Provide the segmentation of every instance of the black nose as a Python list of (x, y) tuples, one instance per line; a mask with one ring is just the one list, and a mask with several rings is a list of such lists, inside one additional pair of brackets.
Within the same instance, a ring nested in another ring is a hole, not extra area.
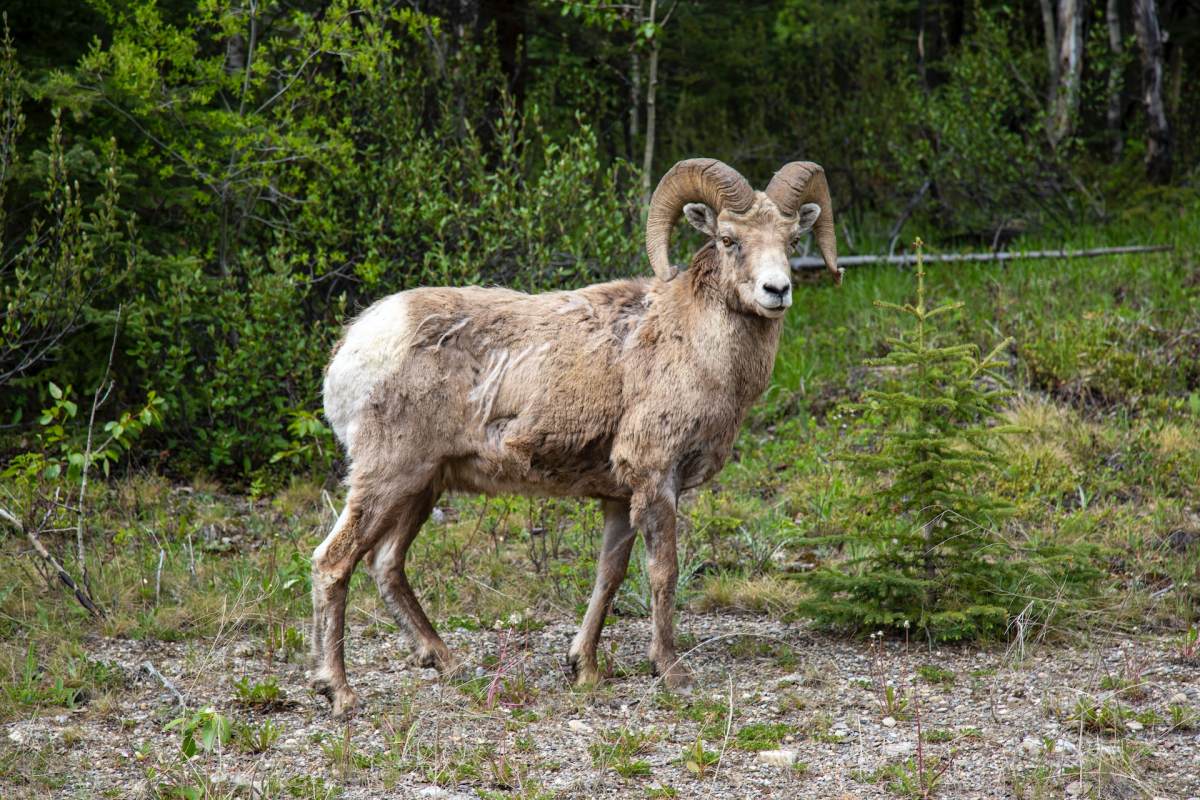
[(782, 297), (790, 291), (790, 284), (775, 285), (771, 284), (764, 284), (762, 288), (770, 294), (780, 297)]

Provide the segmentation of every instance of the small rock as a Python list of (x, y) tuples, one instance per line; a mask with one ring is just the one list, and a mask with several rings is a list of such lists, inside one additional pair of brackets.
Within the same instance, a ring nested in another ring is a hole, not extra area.
[(1089, 784), (1078, 780), (1066, 785), (1065, 790), (1067, 796), (1074, 797), (1084, 796), (1090, 788)]
[(14, 743), (19, 745), (24, 743), (25, 739), (24, 733), (20, 730), (14, 727), (8, 732), (8, 739)]
[(883, 745), (882, 751), (886, 757), (893, 758), (897, 758), (906, 756), (912, 753), (915, 749), (915, 744), (911, 742), (899, 742), (895, 743), (890, 743)]
[(432, 512), (431, 516), (433, 521), (437, 524), (441, 524), (445, 522), (446, 516), (444, 510), (439, 507), (435, 507)]
[(568, 720), (567, 725), (568, 729), (574, 732), (587, 735), (594, 733), (594, 729), (586, 723), (580, 720)]
[(1059, 738), (1055, 742), (1055, 751), (1067, 754), (1073, 754), (1077, 752), (1077, 748), (1075, 744), (1069, 740)]
[(1025, 737), (1020, 744), (1020, 748), (1023, 753), (1028, 756), (1035, 756), (1043, 750), (1044, 746), (1042, 740), (1034, 737)]
[(1136, 732), (1144, 729), (1144, 724), (1136, 720), (1127, 720), (1125, 724), (1128, 730)]
[(1181, 691), (1174, 694), (1169, 698), (1168, 703), (1172, 705), (1184, 705), (1188, 703), (1188, 695)]
[(792, 750), (766, 750), (758, 752), (758, 757), (759, 761), (768, 765), (782, 767), (791, 767), (795, 764), (797, 757), (797, 752)]
[(882, 726), (889, 728), (894, 728), (898, 722), (891, 716), (887, 716), (882, 719)]
[(259, 798), (263, 793), (263, 784), (253, 781), (249, 776), (237, 773), (217, 773), (211, 777), (211, 782), (218, 786), (227, 786), (239, 794), (243, 794), (251, 798)]
[(435, 798), (438, 800), (443, 800), (450, 797), (450, 793), (447, 790), (437, 786), (429, 786), (423, 788), (417, 792), (417, 797), (428, 798)]

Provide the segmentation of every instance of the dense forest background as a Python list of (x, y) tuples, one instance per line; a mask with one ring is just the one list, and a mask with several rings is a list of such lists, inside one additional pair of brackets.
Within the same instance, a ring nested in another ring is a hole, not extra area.
[(759, 186), (784, 162), (803, 158), (823, 163), (830, 176), (842, 253), (889, 251), (919, 232), (935, 248), (985, 249), (1060, 238), (1081, 227), (1142, 218), (1195, 192), (1200, 161), (1200, 4), (1191, 0), (1044, 0), (1040, 3), (836, 0), (576, 2), (169, 0), (11, 0), (0, 79), (0, 437), (4, 450), (75, 453), (95, 405), (115, 455), (141, 434), (137, 464), (186, 476), (200, 471), (235, 483), (268, 482), (295, 466), (326, 468), (335, 454), (320, 415), (320, 374), (342, 321), (379, 295), (422, 284), (503, 284), (525, 289), (564, 288), (644, 272), (641, 215), (649, 188), (676, 159), (702, 154), (727, 160)]

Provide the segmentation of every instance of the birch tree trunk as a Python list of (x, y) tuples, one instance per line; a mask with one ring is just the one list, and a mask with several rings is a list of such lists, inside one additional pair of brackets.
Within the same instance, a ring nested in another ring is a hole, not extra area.
[[(648, 206), (651, 196), (651, 175), (654, 154), (656, 119), (656, 94), (660, 38), (657, 31), (652, 39), (647, 71), (646, 94), (646, 115), (645, 144), (642, 167), (642, 205)], [(657, 0), (651, 0), (647, 22), (652, 24), (656, 22)]]
[(1052, 113), (1057, 104), (1057, 91), (1059, 79), (1058, 62), (1058, 37), (1056, 31), (1054, 10), (1051, 0), (1040, 0), (1048, 71), (1046, 106), (1048, 116)]
[(1058, 41), (1057, 56), (1057, 70), (1058, 78), (1051, 131), (1051, 144), (1056, 147), (1072, 133), (1078, 110), (1080, 85), (1083, 63), (1083, 20), (1079, 0), (1059, 0), (1057, 22)]
[(1141, 56), (1143, 101), (1147, 115), (1148, 131), (1146, 162), (1147, 175), (1152, 182), (1160, 184), (1169, 181), (1172, 169), (1171, 135), (1163, 100), (1163, 34), (1160, 27), (1155, 0), (1134, 0), (1133, 8), (1135, 29)]
[(1112, 62), (1110, 66), (1107, 87), (1106, 128), (1111, 141), (1112, 161), (1120, 160), (1123, 148), (1123, 138), (1121, 129), (1123, 54), (1118, 0), (1106, 0), (1106, 18), (1110, 51)]

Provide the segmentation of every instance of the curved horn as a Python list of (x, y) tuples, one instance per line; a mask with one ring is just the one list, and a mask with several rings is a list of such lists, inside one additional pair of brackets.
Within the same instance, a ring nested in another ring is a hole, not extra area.
[(668, 282), (677, 275), (679, 268), (669, 263), (670, 233), (686, 202), (704, 202), (717, 214), (726, 208), (739, 212), (747, 211), (754, 201), (754, 191), (748, 182), (734, 169), (716, 159), (694, 158), (678, 162), (662, 177), (651, 199), (646, 227), (646, 250), (653, 270), (660, 279)]
[(815, 202), (820, 208), (820, 213), (813, 229), (813, 234), (827, 269), (834, 275), (835, 283), (840, 284), (843, 270), (838, 267), (834, 220), (828, 186), (823, 167), (813, 162), (794, 161), (787, 164), (776, 172), (765, 191), (766, 195), (786, 214), (795, 214), (804, 203)]

